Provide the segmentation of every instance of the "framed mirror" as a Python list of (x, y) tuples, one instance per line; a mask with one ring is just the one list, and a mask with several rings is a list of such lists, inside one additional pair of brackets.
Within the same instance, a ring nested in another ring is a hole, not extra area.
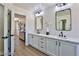
[(35, 29), (38, 30), (42, 30), (43, 28), (43, 16), (36, 16), (35, 19)]
[(56, 30), (61, 31), (70, 31), (71, 29), (71, 9), (69, 8), (70, 9), (60, 10), (62, 11), (57, 11), (55, 14), (55, 21), (56, 25), (55, 23), (56, 29)]

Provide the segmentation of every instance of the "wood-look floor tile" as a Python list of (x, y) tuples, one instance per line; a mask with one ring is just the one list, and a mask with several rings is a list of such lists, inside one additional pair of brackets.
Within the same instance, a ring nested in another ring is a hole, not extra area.
[(24, 41), (20, 40), (19, 41), (19, 45), (15, 50), (15, 56), (47, 56), (47, 55), (34, 48), (30, 46), (25, 46)]

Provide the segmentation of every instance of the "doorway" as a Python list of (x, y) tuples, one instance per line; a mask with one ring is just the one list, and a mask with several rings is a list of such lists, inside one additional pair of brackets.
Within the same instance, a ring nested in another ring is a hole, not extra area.
[(20, 39), (23, 43), (24, 42), (25, 45), (25, 32), (26, 34), (25, 29), (26, 23), (25, 25), (26, 21), (26, 16), (17, 14), (15, 14), (15, 37), (16, 35), (15, 40), (15, 51), (17, 47), (18, 48), (20, 45)]

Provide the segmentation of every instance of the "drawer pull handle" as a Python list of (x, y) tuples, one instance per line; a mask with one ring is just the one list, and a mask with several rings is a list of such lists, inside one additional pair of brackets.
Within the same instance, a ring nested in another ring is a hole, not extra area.
[(61, 43), (59, 41), (59, 46), (61, 46)]
[(43, 48), (42, 46), (41, 48)]
[(33, 39), (33, 36), (32, 37)]
[(44, 40), (42, 37), (41, 40)]
[(56, 40), (56, 44), (57, 46), (57, 42)]
[(45, 42), (40, 42), (43, 43)]

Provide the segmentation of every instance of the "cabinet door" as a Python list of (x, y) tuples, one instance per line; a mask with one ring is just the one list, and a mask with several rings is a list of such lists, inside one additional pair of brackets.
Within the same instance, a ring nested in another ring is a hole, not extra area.
[(29, 44), (34, 47), (37, 48), (38, 48), (38, 41), (39, 37), (34, 35), (29, 35)]
[(39, 37), (37, 36), (33, 36), (33, 40), (32, 38), (33, 44), (32, 45), (36, 48), (38, 48), (38, 41)]
[(75, 56), (76, 54), (76, 48), (75, 44), (68, 42), (59, 41), (59, 55), (62, 56)]
[(32, 45), (33, 43), (32, 38), (34, 37), (32, 35), (28, 35), (29, 44)]
[(57, 46), (58, 41), (53, 39), (49, 39), (48, 37), (47, 42), (47, 53), (51, 55), (58, 55), (57, 51), (58, 53), (58, 44)]

